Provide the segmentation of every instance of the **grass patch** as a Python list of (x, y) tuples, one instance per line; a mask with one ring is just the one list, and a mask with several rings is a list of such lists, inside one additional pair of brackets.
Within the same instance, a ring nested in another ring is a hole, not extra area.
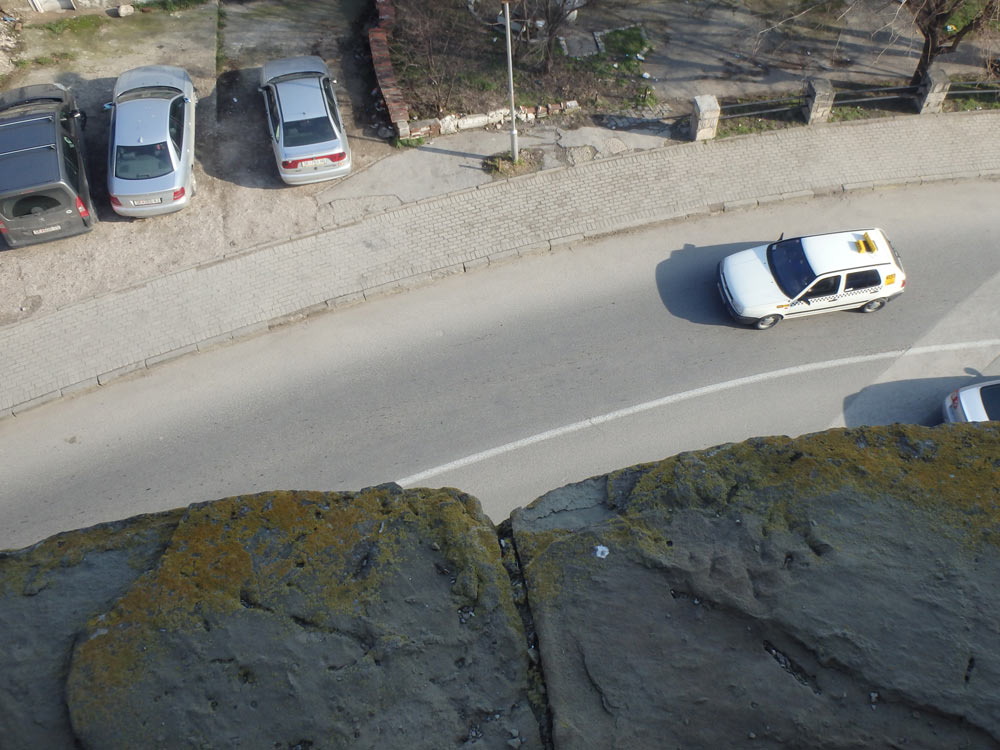
[(75, 59), (76, 55), (72, 52), (53, 52), (48, 55), (41, 56), (28, 60), (18, 60), (14, 61), (15, 66), (19, 68), (23, 68), (31, 66), (44, 67), (60, 64)]
[(413, 148), (421, 146), (425, 143), (425, 138), (417, 136), (419, 137), (403, 138), (398, 137), (394, 140), (393, 144), (395, 148)]
[(155, 0), (152, 2), (146, 2), (142, 4), (143, 6), (157, 8), (166, 12), (172, 12), (192, 8), (205, 4), (208, 0)]
[(738, 135), (754, 134), (783, 129), (803, 125), (804, 121), (798, 113), (789, 113), (783, 116), (779, 113), (770, 115), (757, 117), (758, 116), (736, 117), (720, 121), (715, 137), (720, 138)]
[(215, 63), (217, 75), (223, 71), (228, 62), (224, 50), (224, 46), (223, 31), (226, 25), (226, 12), (221, 6), (218, 11), (217, 18), (216, 48), (215, 55)]
[(640, 27), (632, 27), (624, 29), (614, 30), (604, 35), (602, 39), (606, 54), (613, 56), (627, 56), (634, 57), (642, 54), (648, 49), (648, 45)]
[(518, 149), (518, 161), (513, 161), (509, 152), (497, 154), (487, 158), (483, 162), (483, 167), (486, 172), (498, 178), (508, 178), (535, 172), (541, 169), (543, 157), (541, 149)]
[(101, 15), (81, 15), (43, 24), (41, 28), (53, 35), (94, 33), (111, 20)]

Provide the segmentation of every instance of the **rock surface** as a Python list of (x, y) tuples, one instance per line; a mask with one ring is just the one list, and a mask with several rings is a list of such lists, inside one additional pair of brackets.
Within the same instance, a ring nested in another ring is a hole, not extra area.
[(554, 746), (561, 749), (658, 748), (988, 748), (1000, 746), (1000, 550), (1000, 445), (997, 426), (929, 429), (893, 427), (830, 431), (796, 439), (757, 439), (635, 467), (552, 492), (512, 516), (513, 535), (523, 568), (552, 713)]
[(252, 748), (650, 748), (994, 748), (1000, 746), (1000, 454), (1000, 426), (986, 425), (839, 429), (799, 438), (761, 438), (637, 466), (552, 491), (495, 529), (474, 500), (456, 490), (403, 489), (391, 484), (354, 493), (278, 492), (232, 498), (59, 535), (23, 550), (0, 553), (0, 746), (7, 748), (247, 747)]

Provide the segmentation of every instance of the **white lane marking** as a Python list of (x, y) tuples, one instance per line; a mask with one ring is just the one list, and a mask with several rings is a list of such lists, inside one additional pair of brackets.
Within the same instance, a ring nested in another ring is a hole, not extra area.
[(680, 402), (728, 390), (789, 376), (799, 375), (820, 370), (861, 364), (905, 356), (929, 354), (950, 351), (1000, 346), (1000, 339), (916, 347), (800, 365), (718, 383), (678, 393), (586, 419), (524, 438), (484, 451), (411, 475), (395, 482), (403, 487), (423, 482), (432, 477), (490, 459), (503, 454), (599, 425)]

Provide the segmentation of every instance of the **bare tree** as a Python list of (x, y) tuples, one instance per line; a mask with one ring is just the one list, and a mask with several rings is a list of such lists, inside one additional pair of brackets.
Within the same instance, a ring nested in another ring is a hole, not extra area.
[(914, 22), (924, 39), (921, 55), (911, 80), (911, 85), (917, 85), (923, 78), (928, 68), (938, 56), (955, 52), (962, 40), (970, 35), (983, 30), (991, 21), (995, 23), (1000, 19), (1000, 0), (905, 0), (904, 7), (908, 9), (914, 18)]
[(440, 113), (448, 110), (456, 86), (464, 69), (462, 65), (456, 63), (471, 54), (473, 35), (481, 28), (463, 7), (458, 11), (456, 0), (394, 0), (399, 20), (393, 31), (393, 37), (402, 43), (393, 46), (393, 62), (398, 74), (411, 79), (410, 91), (422, 100), (423, 105)]
[[(580, 8), (596, 6), (601, 0), (510, 0), (511, 11), (519, 26), (518, 35), (519, 51), (522, 58), (526, 51), (524, 42), (528, 41), (540, 46), (542, 63), (546, 73), (551, 72), (556, 53), (559, 37), (563, 35), (566, 26)], [(502, 3), (500, 9), (502, 13)]]

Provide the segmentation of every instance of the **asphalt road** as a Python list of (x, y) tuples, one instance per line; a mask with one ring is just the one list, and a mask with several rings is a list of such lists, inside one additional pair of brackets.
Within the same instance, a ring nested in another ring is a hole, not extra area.
[[(1000, 377), (1000, 265), (993, 221), (1000, 183), (986, 182), (899, 189), (803, 202), (659, 226), (443, 280), (433, 286), (342, 310), (223, 348), (171, 362), (144, 374), (0, 422), (0, 549), (23, 546), (62, 530), (235, 494), (272, 489), (352, 490), (383, 482), (459, 487), (479, 497), (494, 521), (551, 488), (611, 469), (759, 434), (800, 434), (833, 426), (903, 422), (935, 423), (946, 392), (980, 375)], [(870, 226), (883, 226), (900, 252), (909, 278), (906, 294), (875, 315), (845, 312), (788, 321), (763, 333), (736, 326), (727, 319), (714, 287), (714, 268), (722, 255), (785, 235)]]

